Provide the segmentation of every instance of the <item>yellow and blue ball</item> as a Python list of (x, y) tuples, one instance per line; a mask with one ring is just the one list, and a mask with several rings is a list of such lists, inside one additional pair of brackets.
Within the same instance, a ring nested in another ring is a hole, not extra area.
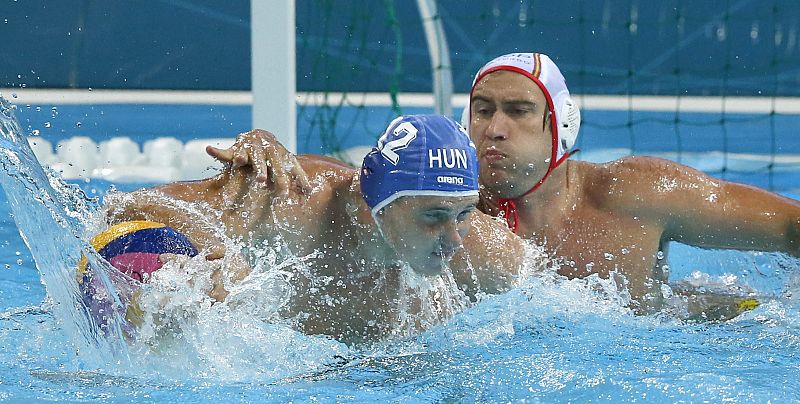
[[(173, 228), (157, 222), (147, 221), (129, 221), (117, 224), (94, 236), (90, 243), (97, 252), (116, 269), (134, 279), (141, 282), (147, 281), (152, 273), (160, 269), (163, 264), (159, 258), (161, 254), (170, 253), (193, 257), (197, 255), (198, 251), (187, 237)], [(79, 278), (86, 273), (87, 262), (84, 257), (79, 264), (78, 272)]]
[[(150, 221), (127, 221), (115, 225), (93, 237), (90, 243), (97, 253), (121, 273), (127, 275), (134, 282), (124, 282), (125, 285), (116, 284), (117, 293), (126, 307), (118, 307), (98, 277), (85, 256), (81, 258), (77, 270), (77, 280), (84, 304), (97, 325), (104, 332), (108, 331), (109, 322), (114, 311), (127, 319), (124, 330), (129, 337), (140, 321), (142, 313), (138, 303), (141, 290), (131, 289), (135, 284), (147, 282), (153, 273), (164, 265), (159, 256), (164, 253), (186, 255), (193, 258), (199, 252), (187, 236), (164, 224)], [(111, 276), (110, 280), (114, 283), (121, 277)]]

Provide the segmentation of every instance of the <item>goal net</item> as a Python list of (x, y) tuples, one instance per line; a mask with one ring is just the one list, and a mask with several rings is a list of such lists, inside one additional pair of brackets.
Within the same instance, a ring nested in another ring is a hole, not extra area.
[[(503, 53), (536, 51), (550, 55), (560, 67), (583, 112), (583, 123), (577, 146), (583, 152), (576, 157), (600, 161), (630, 154), (651, 154), (673, 159), (722, 177), (775, 189), (790, 188), (775, 172), (800, 170), (800, 135), (795, 134), (800, 115), (800, 51), (798, 41), (800, 10), (792, 0), (694, 2), (683, 0), (651, 2), (633, 0), (573, 1), (560, 2), (526, 0), (470, 2), (436, 1), (450, 55), (455, 95), (452, 102), (457, 117), (465, 103), (475, 71), (485, 62)], [(432, 69), (420, 14), (415, 2), (361, 1), (345, 7), (333, 0), (297, 0), (298, 150), (336, 153), (371, 144), (396, 113), (432, 112)]]

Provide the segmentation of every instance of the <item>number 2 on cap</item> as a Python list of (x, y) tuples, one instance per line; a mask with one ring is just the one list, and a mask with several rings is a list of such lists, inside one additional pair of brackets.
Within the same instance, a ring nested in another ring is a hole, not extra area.
[(406, 148), (416, 137), (418, 130), (411, 122), (403, 122), (396, 127), (393, 132), (394, 136), (401, 136), (404, 131), (405, 135), (398, 139), (387, 142), (384, 143), (387, 133), (380, 140), (378, 146), (383, 156), (393, 164), (396, 166), (399, 160), (399, 155), (394, 151)]

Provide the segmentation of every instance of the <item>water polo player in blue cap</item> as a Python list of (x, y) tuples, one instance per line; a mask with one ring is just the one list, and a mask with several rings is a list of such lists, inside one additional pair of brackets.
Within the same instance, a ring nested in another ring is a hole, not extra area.
[(441, 269), (442, 264), (449, 261), (459, 248), (469, 229), (468, 218), (478, 204), (478, 164), (474, 146), (460, 125), (445, 117), (432, 115), (398, 117), (387, 129), (375, 148), (364, 158), (360, 176), (361, 192), (379, 228), (398, 256), (420, 272), (433, 273)]
[[(394, 120), (358, 169), (323, 156), (297, 156), (310, 179), (307, 190), (269, 187), (241, 170), (226, 170), (216, 177), (201, 181), (176, 183), (110, 198), (109, 217), (113, 220), (152, 220), (167, 224), (190, 236), (200, 250), (211, 248), (215, 233), (194, 224), (200, 222), (185, 209), (186, 202), (216, 211), (228, 236), (240, 237), (253, 249), (280, 240), (296, 258), (291, 280), (294, 292), (283, 309), (283, 316), (295, 319), (305, 332), (330, 335), (344, 341), (374, 340), (430, 327), (476, 301), (479, 293), (497, 293), (511, 287), (520, 268), (523, 254), (522, 242), (499, 222), (477, 211), (478, 193), (476, 149), (463, 129), (452, 119), (433, 115), (409, 115)], [(234, 287), (241, 273), (223, 273), (219, 280), (227, 288)], [(225, 299), (225, 292), (214, 296), (219, 300)], [(430, 285), (421, 289), (420, 282)]]

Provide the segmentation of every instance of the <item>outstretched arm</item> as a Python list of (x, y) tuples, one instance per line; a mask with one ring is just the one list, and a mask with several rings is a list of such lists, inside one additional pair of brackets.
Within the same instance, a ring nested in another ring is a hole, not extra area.
[(202, 213), (198, 206), (184, 200), (178, 199), (159, 189), (142, 189), (128, 193), (110, 194), (105, 199), (106, 214), (110, 223), (115, 223), (134, 220), (147, 220), (166, 224), (176, 229), (190, 238), (197, 249), (210, 255), (218, 255), (220, 248), (224, 250), (222, 236), (220, 227), (212, 224), (216, 220), (208, 217), (212, 212)]
[[(135, 220), (147, 220), (163, 223), (176, 229), (187, 236), (205, 258), (217, 266), (211, 274), (212, 288), (207, 294), (218, 301), (224, 300), (228, 293), (224, 285), (241, 281), (249, 274), (251, 269), (245, 258), (239, 252), (227, 250), (226, 245), (225, 228), (220, 225), (220, 214), (204, 204), (198, 204), (193, 200), (187, 200), (177, 197), (196, 194), (196, 190), (191, 190), (191, 185), (208, 185), (209, 181), (195, 183), (176, 183), (154, 189), (145, 189), (132, 192), (108, 195), (105, 201), (108, 220), (112, 223)], [(180, 261), (181, 257), (163, 253), (160, 258), (162, 262), (176, 260)]]
[(800, 202), (751, 186), (718, 180), (688, 167), (663, 160), (647, 158), (635, 158), (628, 162), (630, 173), (626, 186), (633, 188), (619, 194), (627, 195), (622, 206), (632, 209), (634, 214), (660, 221), (663, 227), (663, 239), (672, 240), (699, 247), (783, 252), (800, 258)]
[(686, 215), (678, 216), (669, 221), (667, 229), (674, 240), (689, 244), (714, 248), (720, 248), (783, 252), (800, 258), (800, 204), (796, 201), (750, 186), (726, 182), (721, 182), (717, 205), (708, 201)]

